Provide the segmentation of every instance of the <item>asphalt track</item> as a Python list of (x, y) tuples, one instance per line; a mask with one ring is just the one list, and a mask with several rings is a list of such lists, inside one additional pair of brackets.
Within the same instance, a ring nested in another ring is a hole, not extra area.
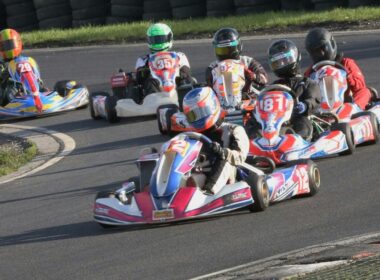
[[(159, 146), (165, 139), (159, 133), (154, 119), (145, 120), (141, 119), (126, 120), (114, 125), (90, 119), (88, 110), (78, 110), (66, 114), (18, 122), (18, 124), (43, 127), (67, 134), (77, 141), (75, 151), (56, 164), (40, 172), (0, 186), (0, 279), (187, 279), (307, 246), (369, 232), (380, 231), (379, 211), (380, 207), (379, 173), (380, 145), (360, 147), (355, 155), (324, 160), (319, 162), (322, 178), (321, 191), (314, 198), (296, 199), (274, 205), (264, 212), (252, 214), (246, 211), (207, 220), (161, 227), (115, 230), (104, 230), (92, 221), (92, 207), (96, 191), (112, 188), (137, 172), (134, 161), (142, 147)], [(50, 50), (26, 52), (35, 57), (40, 64), (42, 75), (49, 87), (58, 79), (75, 78), (95, 90), (107, 88), (108, 76), (119, 68), (132, 69), (137, 56), (145, 52), (144, 45), (128, 46), (113, 46), (68, 50)], [(338, 44), (347, 55), (357, 58), (370, 84), (380, 89), (379, 67), (380, 63), (380, 32), (374, 33), (337, 36)], [(194, 75), (202, 82), (205, 67), (214, 58), (210, 42), (196, 41), (187, 44), (177, 44), (177, 49), (185, 52), (190, 59)], [(267, 67), (265, 55), (272, 36), (268, 36), (243, 42), (245, 52), (253, 55)], [(303, 70), (309, 62), (307, 55), (303, 52)], [(303, 46), (303, 40), (302, 36), (293, 39), (299, 46)]]

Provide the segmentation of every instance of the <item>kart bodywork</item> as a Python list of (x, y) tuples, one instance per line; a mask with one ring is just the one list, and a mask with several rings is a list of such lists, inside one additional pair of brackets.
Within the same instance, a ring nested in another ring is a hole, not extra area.
[(336, 154), (344, 153), (348, 148), (345, 131), (339, 128), (335, 129), (334, 127), (321, 133), (315, 141), (311, 142), (304, 140), (301, 136), (294, 133), (287, 133), (286, 128), (286, 123), (290, 120), (294, 104), (294, 99), (290, 88), (282, 85), (272, 85), (263, 89), (258, 98), (254, 116), (261, 125), (261, 129), (262, 137), (257, 138), (250, 140), (250, 154), (257, 156), (262, 156), (271, 158), (277, 164), (282, 164), (291, 161), (302, 159), (314, 159)]
[(36, 62), (30, 57), (21, 56), (9, 62), (8, 69), (10, 77), (5, 90), (7, 99), (9, 100), (5, 106), (0, 107), (0, 120), (8, 120), (12, 119), (33, 117), (51, 114), (84, 107), (88, 104), (88, 92), (87, 88), (78, 84), (74, 81), (62, 81), (57, 83), (54, 91), (44, 90), (40, 88), (40, 73)]
[(121, 72), (116, 74), (111, 77), (111, 85), (113, 90), (112, 94), (101, 92), (95, 92), (90, 94), (90, 105), (91, 115), (93, 119), (97, 119), (104, 118), (111, 122), (115, 122), (121, 117), (132, 117), (154, 115), (159, 106), (165, 104), (173, 104), (178, 106), (178, 95), (176, 85), (176, 78), (179, 77), (179, 56), (174, 52), (160, 52), (149, 55), (149, 66), (151, 75), (159, 82), (161, 91), (156, 93), (152, 93), (145, 96), (140, 87), (134, 83), (131, 73), (127, 74)]
[(300, 163), (281, 169), (276, 170), (268, 175), (246, 163), (238, 167), (237, 181), (223, 186), (214, 194), (206, 194), (200, 188), (205, 180), (205, 171), (209, 166), (208, 161), (201, 152), (202, 147), (211, 143), (209, 139), (202, 135), (192, 132), (186, 132), (177, 136), (164, 144), (160, 154), (152, 150), (147, 153), (143, 153), (137, 161), (140, 172), (139, 178), (130, 180), (124, 183), (120, 189), (112, 192), (101, 192), (97, 195), (94, 206), (94, 218), (102, 227), (142, 224), (167, 223), (177, 221), (211, 216), (247, 207), (252, 211), (263, 211), (271, 202), (275, 202), (301, 195), (313, 195), (318, 191), (320, 184), (319, 170), (315, 164), (310, 161)]

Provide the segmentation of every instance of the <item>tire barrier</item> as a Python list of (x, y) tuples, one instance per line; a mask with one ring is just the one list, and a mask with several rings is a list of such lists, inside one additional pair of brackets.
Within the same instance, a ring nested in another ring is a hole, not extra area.
[(167, 19), (182, 19), (202, 17), (222, 17), (236, 14), (240, 15), (270, 11), (285, 10), (325, 10), (340, 7), (380, 6), (380, 0), (0, 0), (0, 29), (8, 27), (23, 31), (54, 28), (65, 28), (109, 24), (147, 20), (154, 22)]
[(33, 0), (1, 0), (5, 7), (6, 19), (7, 26), (11, 26), (18, 30), (25, 31), (31, 30), (38, 29), (38, 21), (36, 16), (36, 12), (34, 7)]
[(72, 27), (77, 27), (89, 25), (101, 25), (105, 24), (107, 14), (108, 14), (108, 0), (70, 0), (71, 7), (72, 11)]
[(33, 0), (38, 20), (39, 27), (40, 29), (61, 28), (67, 28), (72, 26), (72, 11), (69, 0)]
[(112, 24), (126, 22), (138, 21), (142, 19), (143, 11), (143, 1), (139, 0), (111, 0), (111, 7), (109, 16), (105, 19), (107, 24)]

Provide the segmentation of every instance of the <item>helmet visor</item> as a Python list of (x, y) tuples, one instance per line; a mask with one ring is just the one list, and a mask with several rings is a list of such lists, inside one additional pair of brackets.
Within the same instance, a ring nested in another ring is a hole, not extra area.
[(5, 51), (10, 51), (16, 49), (16, 45), (14, 40), (11, 39), (9, 40), (0, 41), (0, 51), (7, 52)]
[(196, 107), (192, 110), (186, 113), (186, 117), (189, 123), (192, 123), (197, 121), (201, 119), (209, 116), (213, 114), (213, 112), (210, 107), (211, 106), (208, 106), (204, 107)]
[(270, 65), (272, 69), (273, 70), (277, 70), (287, 66), (291, 64), (296, 63), (297, 59), (297, 55), (294, 51), (290, 51), (285, 53), (280, 53), (275, 55), (270, 58)]
[(148, 43), (152, 45), (159, 44), (167, 43), (171, 41), (172, 39), (172, 33), (170, 33), (166, 35), (162, 35), (150, 36), (148, 38)]
[(215, 54), (218, 56), (226, 57), (230, 57), (232, 58), (236, 56), (239, 52), (238, 50), (238, 46), (236, 46), (220, 47), (216, 46), (215, 49)]

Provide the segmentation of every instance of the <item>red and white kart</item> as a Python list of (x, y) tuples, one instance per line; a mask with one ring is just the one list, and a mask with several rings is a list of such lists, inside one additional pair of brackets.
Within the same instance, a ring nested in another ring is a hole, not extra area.
[(306, 141), (292, 130), (288, 123), (293, 112), (294, 103), (297, 99), (291, 89), (286, 86), (277, 84), (268, 86), (262, 90), (257, 99), (257, 104), (254, 111), (254, 117), (261, 126), (261, 136), (250, 140), (250, 152), (253, 156), (266, 157), (271, 158), (277, 165), (282, 164), (296, 160), (305, 159), (314, 159), (332, 155), (350, 153), (347, 137), (348, 139), (351, 135), (348, 124), (335, 124), (315, 138), (310, 141)]
[(160, 154), (152, 148), (143, 151), (137, 163), (140, 173), (138, 178), (133, 178), (124, 183), (121, 188), (114, 191), (103, 191), (97, 194), (94, 206), (94, 218), (102, 227), (166, 223), (197, 218), (207, 217), (243, 208), (247, 208), (252, 211), (261, 211), (266, 209), (271, 202), (276, 202), (296, 196), (312, 196), (318, 192), (320, 185), (320, 173), (316, 164), (311, 161), (300, 162), (267, 174), (260, 170), (246, 163), (238, 167), (236, 182), (218, 186), (218, 190), (212, 195), (203, 193), (200, 188), (205, 183), (207, 173), (213, 160), (212, 156), (205, 153), (202, 147), (211, 145), (212, 141), (203, 135), (192, 132), (186, 132), (179, 135), (164, 144)]
[[(149, 66), (152, 77), (158, 80), (160, 84), (161, 91), (156, 93), (152, 93), (145, 96), (141, 87), (137, 86), (135, 80), (132, 76), (132, 72), (127, 74), (122, 71), (112, 76), (111, 79), (112, 94), (104, 92), (94, 92), (90, 94), (90, 114), (93, 119), (98, 119), (105, 118), (110, 122), (114, 122), (118, 121), (120, 117), (134, 117), (152, 115), (156, 114), (157, 107), (163, 104), (170, 104), (178, 106), (178, 95), (176, 85), (176, 78), (179, 77), (179, 57), (177, 53), (173, 52), (160, 52), (149, 55)], [(187, 91), (191, 85), (187, 85), (183, 87)]]
[(319, 133), (327, 129), (334, 123), (345, 124), (349, 125), (351, 137), (347, 137), (347, 142), (353, 152), (356, 145), (367, 143), (377, 143), (379, 137), (380, 105), (374, 106), (370, 111), (362, 111), (355, 103), (345, 102), (345, 94), (348, 88), (345, 68), (340, 64), (334, 61), (321, 61), (313, 66), (314, 71), (311, 75), (311, 78), (316, 81), (319, 85), (321, 93), (321, 104), (319, 114), (316, 114), (313, 119), (314, 129)]
[[(252, 86), (249, 94), (241, 92), (245, 84), (244, 71), (244, 64), (239, 60), (228, 59), (220, 62), (217, 65), (212, 71), (213, 79), (214, 83), (212, 89), (218, 97), (219, 100), (224, 111), (226, 121), (244, 125), (246, 121), (250, 118), (253, 109), (255, 105), (255, 98), (258, 91)], [(181, 111), (181, 103), (180, 106), (172, 105), (162, 105), (158, 107), (157, 112), (158, 127), (162, 134), (173, 134), (191, 130), (185, 116)]]

